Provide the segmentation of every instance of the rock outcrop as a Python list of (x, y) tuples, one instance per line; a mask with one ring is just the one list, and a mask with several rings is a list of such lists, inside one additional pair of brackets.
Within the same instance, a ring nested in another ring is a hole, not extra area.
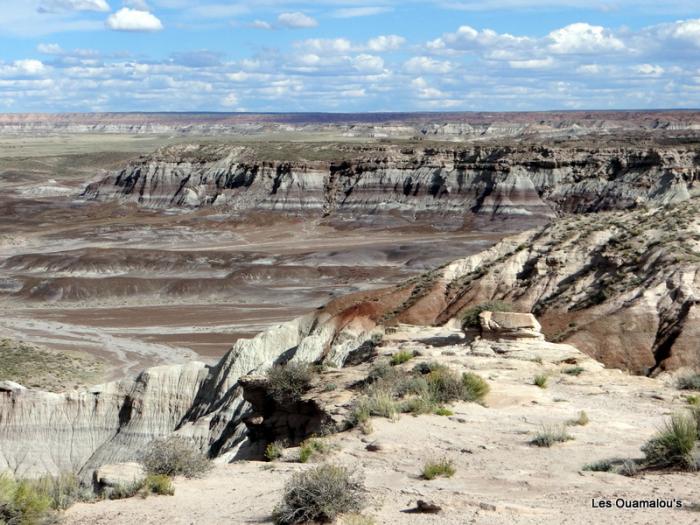
[(368, 311), (381, 323), (442, 324), (473, 306), (495, 300), (511, 303), (520, 311), (530, 311), (536, 314), (550, 340), (569, 343), (610, 367), (626, 369), (639, 374), (700, 366), (698, 307), (700, 300), (700, 199), (693, 199), (677, 205), (561, 218), (540, 230), (510, 237), (484, 252), (459, 260), (393, 288), (342, 298), (327, 305), (330, 311), (349, 309)]
[[(516, 145), (486, 145), (466, 147), (443, 146), (438, 147), (385, 145), (284, 145), (284, 152), (255, 146), (211, 145), (191, 145), (167, 147), (134, 162), (87, 185), (83, 197), (100, 200), (119, 199), (153, 207), (180, 207), (191, 208), (213, 206), (230, 211), (271, 210), (329, 215), (352, 214), (354, 218), (380, 212), (415, 216), (424, 213), (461, 217), (471, 213), (489, 216), (543, 218), (569, 212), (580, 213), (682, 202), (697, 194), (695, 183), (700, 177), (695, 146), (563, 146), (547, 147), (532, 143)], [(284, 161), (274, 160), (283, 153)]]
[(55, 394), (26, 388), (11, 382), (0, 383), (0, 471), (10, 471), (22, 477), (44, 473), (79, 472), (87, 480), (97, 467), (105, 464), (129, 462), (139, 457), (146, 443), (174, 432), (190, 438), (209, 454), (230, 459), (247, 452), (247, 429), (244, 421), (250, 414), (250, 406), (243, 398), (238, 379), (253, 372), (262, 371), (276, 363), (294, 360), (342, 363), (349, 352), (372, 340), (374, 324), (356, 319), (349, 322), (323, 314), (306, 316), (278, 326), (248, 340), (239, 340), (213, 368), (199, 362), (147, 369), (136, 377), (64, 394)]

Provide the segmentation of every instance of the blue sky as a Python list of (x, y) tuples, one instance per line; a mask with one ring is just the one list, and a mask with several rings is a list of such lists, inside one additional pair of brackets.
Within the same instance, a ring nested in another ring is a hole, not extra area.
[(0, 0), (0, 112), (121, 111), (503, 111), (569, 109), (700, 108), (700, 1), (678, 0), (674, 2), (613, 0), (445, 0), (422, 2), (407, 0), (322, 0), (318, 1), (268, 0), (253, 2), (170, 0)]

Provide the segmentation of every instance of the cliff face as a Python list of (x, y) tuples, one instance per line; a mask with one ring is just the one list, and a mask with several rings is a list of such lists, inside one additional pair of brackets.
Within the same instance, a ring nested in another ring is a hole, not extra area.
[(137, 459), (144, 446), (153, 439), (176, 432), (191, 438), (212, 455), (230, 458), (246, 453), (247, 432), (244, 420), (250, 412), (250, 405), (243, 398), (238, 379), (250, 373), (264, 370), (275, 363), (293, 360), (318, 361), (341, 366), (347, 355), (370, 339), (374, 324), (358, 318), (344, 323), (325, 314), (300, 318), (262, 333), (250, 340), (239, 340), (222, 360), (213, 367), (198, 362), (147, 369), (137, 377), (64, 394), (56, 394), (29, 389), (10, 382), (0, 383), (0, 471), (10, 471), (20, 476), (79, 471), (87, 478), (99, 465)]
[(189, 207), (216, 206), (231, 210), (309, 211), (320, 214), (393, 212), (414, 214), (424, 212), (461, 216), (467, 213), (506, 216), (550, 217), (563, 212), (587, 212), (680, 202), (696, 193), (695, 183), (700, 177), (696, 150), (691, 147), (615, 148), (547, 147), (531, 145), (458, 148), (447, 147), (339, 146), (333, 151), (326, 147), (316, 150), (309, 148), (289, 153), (290, 157), (301, 157), (290, 161), (264, 160), (259, 148), (239, 146), (193, 145), (167, 147), (89, 184), (84, 191), (85, 198), (106, 200), (117, 198), (153, 207)]

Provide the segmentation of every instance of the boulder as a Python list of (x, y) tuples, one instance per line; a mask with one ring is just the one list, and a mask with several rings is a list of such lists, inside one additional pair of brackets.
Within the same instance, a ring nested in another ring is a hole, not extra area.
[(532, 339), (545, 340), (541, 332), (541, 327), (535, 316), (529, 313), (496, 312), (488, 311), (480, 312), (479, 318), (482, 338), (494, 340)]
[(120, 463), (103, 465), (94, 472), (94, 482), (98, 487), (103, 488), (127, 487), (145, 480), (146, 474), (145, 469), (141, 464), (133, 462), (127, 462), (125, 463)]

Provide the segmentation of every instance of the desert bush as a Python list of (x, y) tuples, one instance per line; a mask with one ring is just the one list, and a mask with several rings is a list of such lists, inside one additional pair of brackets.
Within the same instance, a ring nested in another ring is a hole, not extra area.
[(588, 424), (590, 420), (586, 412), (585, 411), (581, 411), (576, 419), (573, 419), (568, 422), (569, 425), (573, 425), (584, 426)]
[(604, 459), (606, 460), (600, 460), (593, 463), (588, 464), (584, 465), (582, 470), (586, 471), (601, 472), (612, 472), (614, 465), (614, 460)]
[(39, 493), (48, 496), (51, 501), (51, 508), (57, 510), (65, 510), (77, 502), (91, 501), (95, 499), (95, 493), (88, 487), (82, 486), (77, 476), (71, 473), (65, 473), (58, 476), (44, 476), (35, 480), (29, 481)]
[(140, 493), (143, 493), (145, 480), (140, 480), (132, 483), (104, 488), (103, 496), (111, 500), (116, 500), (130, 498), (135, 496)]
[(403, 413), (410, 413), (414, 415), (426, 414), (433, 413), (437, 407), (428, 398), (419, 396), (407, 399), (399, 403), (399, 411)]
[(297, 401), (309, 389), (313, 376), (313, 372), (312, 367), (307, 364), (301, 363), (289, 363), (285, 365), (277, 365), (269, 369), (267, 373), (268, 385), (268, 390), (273, 399), (279, 403), (288, 403)]
[(586, 370), (585, 369), (579, 366), (572, 366), (574, 367), (569, 367), (563, 370), (563, 373), (569, 375), (577, 376), (584, 372)]
[(693, 406), (697, 406), (700, 405), (700, 396), (696, 395), (689, 395), (687, 396), (686, 397), (686, 401), (689, 405)]
[(285, 486), (282, 502), (276, 507), (273, 514), (275, 523), (279, 525), (290, 525), (314, 522), (328, 523), (336, 519), (340, 514), (360, 512), (365, 505), (365, 491), (363, 483), (346, 468), (341, 466), (327, 465), (320, 466), (295, 474)]
[(265, 458), (269, 461), (273, 461), (282, 457), (284, 448), (286, 448), (286, 442), (280, 440), (269, 443), (267, 446), (264, 453)]
[(568, 434), (564, 426), (549, 426), (543, 425), (541, 429), (530, 442), (531, 445), (541, 447), (550, 447), (556, 443), (566, 442), (574, 438)]
[(180, 436), (172, 435), (166, 438), (152, 441), (147, 447), (142, 459), (142, 463), (149, 474), (161, 474), (169, 476), (182, 475), (189, 478), (203, 476), (212, 466), (208, 458), (197, 449), (192, 442)]
[(51, 505), (52, 501), (49, 496), (40, 492), (32, 482), (25, 480), (16, 480), (7, 474), (0, 474), (0, 523), (23, 525), (36, 525), (48, 522), (52, 515)]
[(480, 327), (479, 314), (485, 311), (500, 312), (512, 312), (514, 308), (512, 304), (501, 301), (489, 301), (491, 302), (482, 303), (466, 310), (462, 317), (462, 329), (474, 329)]
[(478, 375), (473, 373), (468, 372), (463, 374), (462, 379), (464, 390), (462, 400), (467, 401), (480, 401), (487, 395), (490, 390), (488, 383)]
[(692, 452), (698, 437), (698, 429), (696, 419), (691, 414), (674, 414), (661, 430), (642, 447), (646, 463), (649, 467), (662, 468), (670, 468), (674, 467), (694, 470), (696, 466)]
[(689, 375), (680, 377), (677, 381), (677, 385), (679, 389), (686, 390), (700, 390), (700, 374), (693, 374)]
[(303, 442), (300, 446), (299, 457), (299, 461), (302, 463), (306, 463), (315, 455), (323, 454), (328, 452), (329, 448), (327, 444), (320, 440), (311, 438)]
[(349, 421), (350, 425), (354, 427), (364, 422), (368, 421), (371, 416), (375, 416), (384, 417), (392, 420), (396, 418), (398, 411), (396, 404), (390, 392), (382, 389), (374, 389), (366, 395), (357, 400), (353, 409), (350, 414)]
[(163, 474), (149, 474), (145, 479), (143, 483), (143, 492), (144, 496), (149, 494), (166, 495), (174, 495), (175, 490), (173, 486), (171, 477)]
[(437, 407), (439, 408), (435, 409), (434, 413), (439, 416), (450, 416), (455, 415), (453, 411), (445, 407)]
[(443, 458), (438, 460), (431, 460), (426, 462), (423, 467), (422, 476), (424, 479), (431, 480), (440, 477), (451, 477), (457, 472), (452, 461), (446, 458)]
[(391, 356), (390, 363), (393, 367), (404, 363), (414, 358), (415, 357), (413, 353), (408, 351), (399, 351)]
[(544, 374), (539, 374), (534, 377), (533, 381), (533, 385), (537, 386), (542, 389), (547, 388), (548, 376)]

